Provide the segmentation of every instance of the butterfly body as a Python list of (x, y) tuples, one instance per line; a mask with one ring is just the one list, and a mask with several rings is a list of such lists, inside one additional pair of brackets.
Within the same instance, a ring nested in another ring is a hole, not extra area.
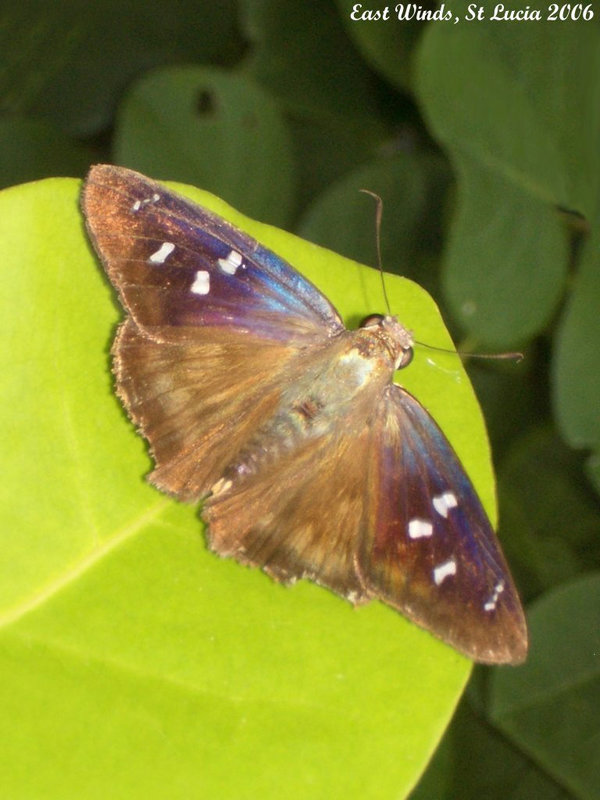
[(90, 235), (127, 313), (113, 347), (117, 390), (131, 418), (150, 443), (156, 467), (149, 479), (158, 487), (184, 500), (202, 500), (210, 547), (217, 553), (260, 568), (282, 583), (307, 577), (358, 604), (378, 597), (477, 661), (519, 663), (527, 651), (526, 627), (519, 599), (491, 526), (468, 477), (439, 427), (414, 397), (393, 382), (395, 371), (410, 362), (413, 336), (392, 316), (378, 317), (349, 332), (328, 300), (285, 261), (221, 218), (128, 169), (98, 165), (89, 174), (82, 200)]
[(225, 483), (235, 481), (237, 485), (260, 471), (264, 464), (270, 461), (275, 463), (310, 440), (330, 435), (341, 425), (348, 434), (358, 431), (367, 424), (375, 405), (375, 400), (392, 380), (396, 362), (410, 345), (410, 334), (389, 316), (380, 325), (353, 331), (343, 331), (331, 337), (316, 353), (312, 347), (309, 352), (299, 351), (289, 369), (290, 377), (287, 381), (282, 377), (280, 398), (272, 416), (263, 422), (235, 460), (224, 472), (224, 481), (220, 482), (221, 494)]

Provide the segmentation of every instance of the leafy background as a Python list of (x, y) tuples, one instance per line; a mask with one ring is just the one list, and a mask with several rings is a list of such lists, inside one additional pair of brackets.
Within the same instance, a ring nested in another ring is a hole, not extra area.
[[(382, 246), (385, 268), (417, 281), (433, 294), (458, 345), (465, 351), (523, 349), (521, 365), (469, 361), (467, 366), (485, 414), (497, 472), (500, 536), (527, 606), (531, 632), (531, 657), (522, 668), (477, 668), (429, 767), (413, 788), (445, 728), (469, 672), (465, 660), (376, 605), (355, 612), (309, 584), (287, 589), (205, 553), (194, 509), (166, 501), (141, 482), (148, 460), (110, 393), (106, 350), (119, 313), (84, 241), (74, 181), (51, 181), (8, 190), (2, 194), (3, 293), (8, 365), (3, 383), (6, 420), (2, 555), (2, 794), (10, 798), (128, 797), (348, 797), (397, 798), (600, 798), (600, 360), (599, 177), (600, 34), (598, 18), (575, 22), (352, 22), (346, 0), (240, 0), (233, 2), (31, 2), (0, 9), (0, 182), (3, 187), (51, 176), (83, 177), (90, 162), (113, 161), (161, 178), (202, 186), (245, 213), (368, 264), (374, 261), (372, 204), (355, 190), (366, 186), (385, 198)], [(260, 227), (324, 288), (348, 318), (382, 302), (372, 275)], [(445, 425), (495, 513), (481, 449), (476, 408), (441, 379), (460, 369), (436, 353), (432, 393), (429, 407)], [(444, 341), (431, 304), (403, 281), (392, 281), (393, 310), (426, 341)], [(453, 2), (444, 5), (463, 17), (467, 3)]]

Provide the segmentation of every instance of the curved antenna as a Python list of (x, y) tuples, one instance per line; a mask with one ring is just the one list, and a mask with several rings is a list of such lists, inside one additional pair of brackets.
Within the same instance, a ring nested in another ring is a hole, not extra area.
[[(383, 204), (382, 198), (373, 191), (366, 189), (360, 189), (361, 192), (369, 195), (375, 199), (376, 203), (376, 238), (377, 260), (381, 278), (383, 294), (386, 307), (389, 315), (392, 315), (391, 309), (386, 289), (381, 253), (381, 239), (380, 235), (382, 218)], [(415, 340), (414, 344), (433, 350), (453, 354), (457, 354), (461, 357), (495, 360), (513, 360), (517, 363), (523, 360), (524, 356), (522, 352), (511, 352), (491, 354), (481, 353), (474, 353), (452, 350), (431, 345)]]
[(373, 197), (376, 202), (376, 243), (378, 267), (380, 272), (383, 294), (386, 307), (389, 315), (392, 315), (391, 309), (386, 289), (382, 264), (380, 236), (382, 215), (383, 203), (382, 198), (377, 194), (367, 189), (360, 189), (360, 191)]
[(473, 358), (495, 360), (514, 360), (517, 364), (524, 359), (524, 354), (518, 351), (501, 353), (494, 353), (490, 354), (482, 353), (473, 353), (434, 346), (417, 340), (413, 343), (428, 349), (451, 354), (456, 354), (463, 358)]

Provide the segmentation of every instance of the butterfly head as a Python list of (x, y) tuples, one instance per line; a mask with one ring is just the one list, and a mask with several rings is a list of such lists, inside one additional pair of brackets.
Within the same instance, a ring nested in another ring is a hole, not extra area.
[(371, 314), (361, 321), (360, 328), (374, 332), (377, 337), (384, 345), (393, 357), (395, 369), (399, 370), (410, 364), (413, 358), (413, 347), (414, 341), (412, 332), (403, 327), (398, 321), (396, 317), (391, 315)]

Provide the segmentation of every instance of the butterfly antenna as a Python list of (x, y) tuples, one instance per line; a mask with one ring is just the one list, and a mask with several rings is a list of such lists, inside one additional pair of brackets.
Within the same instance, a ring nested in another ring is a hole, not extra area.
[(389, 315), (392, 314), (385, 283), (383, 267), (382, 268), (381, 245), (381, 235), (380, 237), (383, 203), (382, 198), (377, 194), (367, 189), (361, 189), (360, 191), (373, 197), (376, 202), (376, 244), (378, 268), (380, 272), (383, 294), (386, 307)]
[[(361, 189), (360, 191), (373, 197), (376, 202), (376, 239), (377, 261), (381, 278), (383, 294), (388, 313), (391, 315), (391, 309), (387, 293), (382, 263), (381, 248), (381, 225), (383, 206), (382, 198), (377, 194), (367, 189)], [(517, 352), (495, 353), (497, 354), (476, 353), (461, 351), (456, 351), (431, 345), (415, 340), (414, 344), (433, 350), (446, 353), (457, 354), (462, 357), (496, 360), (513, 360), (518, 364), (524, 357), (523, 353)]]
[(520, 352), (516, 352), (494, 353), (490, 354), (484, 353), (474, 353), (466, 351), (456, 351), (446, 348), (438, 347), (415, 340), (414, 344), (424, 347), (431, 350), (453, 354), (457, 354), (464, 358), (473, 358), (493, 360), (514, 360), (517, 364), (524, 359), (524, 354)]

